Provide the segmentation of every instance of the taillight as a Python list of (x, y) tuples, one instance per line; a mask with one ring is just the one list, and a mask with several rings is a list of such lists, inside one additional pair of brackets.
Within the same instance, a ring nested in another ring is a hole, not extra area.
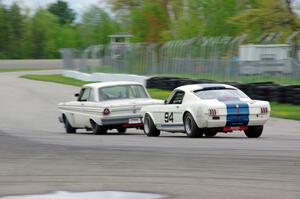
[(217, 114), (217, 113), (216, 109), (209, 109), (209, 116), (216, 116)]
[(268, 108), (266, 107), (261, 107), (261, 114), (267, 114), (268, 112)]
[(103, 115), (109, 115), (111, 113), (109, 109), (110, 108), (105, 108), (103, 111)]

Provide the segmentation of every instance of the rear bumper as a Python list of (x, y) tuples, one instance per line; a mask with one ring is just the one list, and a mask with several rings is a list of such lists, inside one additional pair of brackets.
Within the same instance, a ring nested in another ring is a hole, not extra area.
[(246, 122), (241, 122), (240, 124), (236, 123), (237, 124), (231, 123), (234, 125), (228, 125), (228, 121), (226, 116), (220, 116), (218, 120), (215, 120), (211, 118), (210, 117), (206, 119), (204, 123), (201, 123), (205, 126), (198, 127), (203, 128), (217, 128), (229, 126), (259, 126), (263, 125), (268, 121), (269, 117), (268, 115), (249, 115), (249, 121), (245, 123)]
[[(140, 115), (134, 115), (130, 116), (124, 116), (106, 117), (101, 119), (101, 122), (103, 126), (109, 126), (116, 125), (125, 127), (129, 128), (130, 127), (138, 127), (143, 126), (142, 120), (142, 116)], [(137, 123), (130, 123), (130, 120), (133, 119), (137, 119), (137, 118), (141, 121)]]

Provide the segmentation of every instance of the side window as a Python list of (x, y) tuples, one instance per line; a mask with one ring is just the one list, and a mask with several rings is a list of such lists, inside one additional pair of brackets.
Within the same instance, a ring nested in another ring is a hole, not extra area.
[(92, 89), (87, 88), (83, 88), (81, 91), (78, 101), (87, 101), (89, 97), (90, 93), (90, 90)]
[(90, 89), (89, 98), (88, 96), (88, 101), (92, 102), (96, 101), (95, 100), (94, 90), (92, 89)]
[(175, 93), (169, 103), (170, 104), (182, 104), (183, 99), (185, 94), (183, 91), (179, 91)]

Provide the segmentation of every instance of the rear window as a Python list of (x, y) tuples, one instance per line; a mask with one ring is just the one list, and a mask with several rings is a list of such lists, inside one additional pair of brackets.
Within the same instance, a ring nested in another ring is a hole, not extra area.
[(199, 90), (194, 92), (196, 96), (197, 96), (201, 99), (206, 100), (217, 99), (221, 101), (225, 101), (236, 100), (242, 98), (249, 98), (246, 94), (239, 90), (234, 89), (222, 88), (222, 89), (204, 90)]

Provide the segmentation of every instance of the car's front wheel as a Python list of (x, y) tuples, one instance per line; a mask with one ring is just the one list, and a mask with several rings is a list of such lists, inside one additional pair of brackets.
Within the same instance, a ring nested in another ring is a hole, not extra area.
[(146, 113), (144, 120), (144, 131), (145, 135), (147, 135), (149, 137), (156, 137), (160, 135), (160, 132), (156, 127), (151, 117), (147, 114)]
[(97, 124), (96, 122), (92, 121), (91, 120), (92, 132), (96, 135), (102, 135), (107, 133), (107, 129), (106, 128), (102, 126)]
[(199, 137), (203, 137), (203, 133), (200, 128), (199, 128), (194, 120), (192, 115), (189, 113), (187, 113), (184, 118), (184, 125), (185, 131), (188, 137), (192, 138)]
[(249, 126), (247, 130), (244, 131), (245, 135), (249, 138), (256, 138), (260, 137), (263, 131), (263, 126)]
[(65, 125), (66, 133), (68, 134), (72, 134), (76, 133), (76, 129), (71, 126), (71, 125), (66, 117), (66, 116), (63, 115), (64, 127)]

